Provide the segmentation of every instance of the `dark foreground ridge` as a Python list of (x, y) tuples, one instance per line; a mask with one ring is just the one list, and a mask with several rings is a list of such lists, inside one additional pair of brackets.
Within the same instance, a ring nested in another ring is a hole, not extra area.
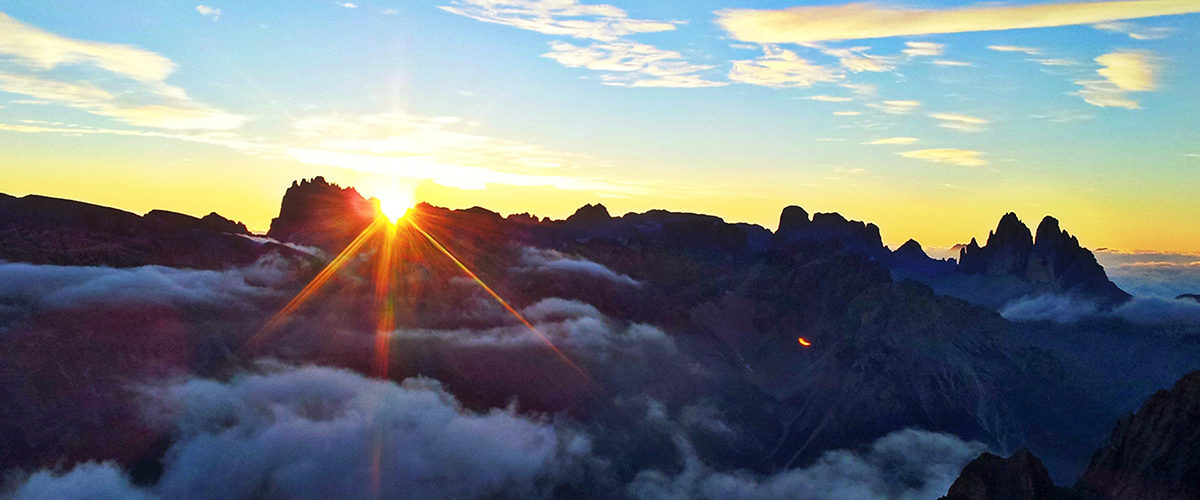
[(1186, 375), (1169, 391), (1163, 390), (1152, 395), (1136, 413), (1125, 416), (1118, 421), (1109, 438), (1095, 453), (1086, 471), (1072, 490), (1055, 486), (1039, 460), (1027, 451), (1023, 450), (1006, 459), (985, 453), (966, 466), (943, 500), (1014, 500), (1021, 499), (1128, 500), (1180, 500), (1200, 498), (1200, 370)]

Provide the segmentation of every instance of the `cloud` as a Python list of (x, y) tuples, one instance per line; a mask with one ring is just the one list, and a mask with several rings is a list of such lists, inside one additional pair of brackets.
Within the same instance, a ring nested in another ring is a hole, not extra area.
[(22, 23), (5, 14), (0, 12), (0, 54), (11, 56), (23, 63), (47, 70), (65, 64), (91, 64), (112, 72), (143, 82), (161, 82), (175, 69), (175, 64), (167, 58), (153, 52), (127, 45), (70, 39)]
[(1078, 80), (1074, 82), (1084, 87), (1076, 93), (1090, 104), (1101, 107), (1120, 107), (1128, 109), (1137, 109), (1139, 104), (1128, 97), (1128, 93), (1152, 91), (1156, 88), (1156, 79), (1158, 68), (1158, 59), (1152, 54), (1146, 51), (1125, 50), (1108, 53), (1094, 59), (1102, 66), (1097, 72), (1105, 80)]
[(358, 7), (358, 5), (354, 3), (349, 2), (345, 2), (343, 3), (338, 3), (336, 4), (340, 6), (347, 9), (353, 9)]
[(961, 67), (972, 66), (972, 64), (968, 62), (963, 61), (949, 60), (935, 60), (931, 62), (936, 65), (945, 66)]
[(220, 9), (205, 5), (198, 5), (194, 8), (199, 14), (205, 17), (209, 17), (215, 21), (219, 19), (222, 13)]
[(1159, 297), (1135, 297), (1108, 312), (1101, 312), (1094, 302), (1083, 298), (1064, 295), (1047, 294), (1023, 297), (1003, 306), (999, 312), (1005, 318), (1011, 321), (1050, 321), (1063, 324), (1075, 323), (1088, 318), (1119, 318), (1130, 322), (1142, 324), (1185, 324), (1200, 325), (1200, 303), (1193, 301)]
[(912, 144), (918, 141), (918, 138), (912, 137), (891, 137), (889, 138), (884, 138), (862, 143), (868, 145), (905, 145)]
[(804, 99), (822, 102), (850, 102), (855, 99), (848, 97), (843, 97), (823, 95), (816, 95), (803, 98)]
[(411, 498), (541, 497), (591, 451), (589, 437), (554, 427), (548, 422), (518, 415), (512, 410), (468, 411), (436, 381), (418, 378), (399, 383), (371, 379), (349, 371), (318, 367), (282, 368), (263, 374), (241, 374), (226, 382), (203, 379), (191, 379), (146, 389), (153, 403), (147, 416), (178, 436), (165, 455), (161, 480), (150, 488), (135, 489), (115, 479), (113, 466), (85, 465), (57, 478), (39, 472), (18, 489), (18, 498), (46, 495), (59, 499), (73, 491), (109, 491), (167, 498), (198, 499), (271, 497), (282, 498), (370, 498), (381, 492), (400, 492)]
[(97, 463), (85, 462), (60, 475), (46, 469), (29, 475), (12, 495), (11, 500), (43, 500), (56, 498), (67, 499), (83, 499), (88, 498), (114, 500), (151, 500), (158, 497), (133, 485), (120, 467), (112, 462)]
[(175, 64), (161, 55), (132, 46), (70, 39), (53, 34), (19, 22), (0, 12), (0, 55), (8, 55), (21, 65), (39, 70), (47, 70), (68, 64), (90, 64), (129, 79), (134, 83), (118, 80), (113, 84), (124, 86), (118, 91), (104, 90), (89, 82), (70, 82), (8, 72), (0, 73), (0, 91), (26, 95), (40, 102), (70, 106), (137, 126), (182, 130), (189, 129), (226, 130), (240, 127), (249, 118), (192, 102), (183, 89), (166, 84), (165, 79), (175, 68)]
[(861, 112), (857, 111), (836, 111), (831, 114), (838, 116), (856, 116), (861, 115)]
[(1157, 70), (1156, 59), (1151, 53), (1144, 51), (1118, 51), (1099, 56), (1094, 60), (1103, 67), (1096, 72), (1104, 77), (1122, 91), (1139, 92), (1154, 90), (1156, 86), (1155, 79)]
[(930, 113), (929, 116), (940, 121), (940, 127), (964, 131), (977, 131), (982, 130), (983, 126), (989, 123), (988, 120), (967, 115), (952, 113)]
[(850, 48), (825, 48), (820, 50), (827, 55), (838, 58), (840, 66), (854, 73), (865, 72), (884, 72), (894, 70), (897, 61), (895, 57), (878, 56), (865, 53), (870, 47), (854, 47)]
[(535, 272), (580, 273), (596, 277), (616, 283), (631, 286), (640, 286), (639, 282), (626, 275), (617, 273), (599, 263), (583, 259), (570, 257), (554, 250), (525, 247), (522, 251), (519, 265), (514, 269), (520, 272)]
[(505, 25), (546, 34), (611, 42), (627, 35), (674, 30), (681, 21), (664, 21), (631, 19), (624, 10), (608, 4), (581, 4), (574, 0), (539, 1), (535, 0), (460, 0), (439, 8), (448, 12), (485, 22)]
[(901, 52), (910, 56), (938, 56), (942, 55), (944, 48), (943, 44), (931, 42), (924, 42), (910, 41), (906, 43), (907, 48)]
[(885, 6), (872, 3), (851, 3), (833, 6), (802, 6), (783, 9), (727, 9), (717, 11), (717, 23), (737, 40), (761, 43), (798, 43), (951, 33), (1054, 27), (1200, 12), (1200, 5), (1192, 0), (1121, 0), (1010, 6), (982, 4), (971, 6), (940, 9), (919, 9)]
[(1184, 253), (1142, 252), (1119, 252), (1107, 250), (1098, 250), (1093, 252), (1099, 263), (1103, 265), (1107, 274), (1111, 280), (1123, 289), (1137, 297), (1173, 299), (1182, 294), (1200, 294), (1200, 255)]
[(660, 49), (650, 45), (628, 41), (617, 41), (609, 43), (597, 43), (584, 47), (565, 42), (551, 42), (551, 51), (541, 55), (570, 68), (582, 68), (605, 72), (600, 78), (607, 85), (638, 87), (662, 87), (689, 88), (722, 86), (726, 83), (707, 80), (698, 74), (714, 67), (691, 64), (678, 52)]
[(1004, 52), (1017, 52), (1029, 55), (1039, 55), (1042, 51), (1037, 48), (1020, 46), (1004, 45), (990, 45), (986, 47), (990, 50)]
[(1049, 294), (1022, 297), (1004, 305), (999, 310), (1001, 316), (1011, 321), (1052, 321), (1058, 323), (1072, 323), (1084, 318), (1096, 315), (1100, 311), (1095, 303), (1089, 300), (1071, 296)]
[(248, 299), (278, 295), (274, 288), (287, 283), (291, 276), (288, 264), (280, 258), (268, 255), (251, 266), (219, 270), (199, 270), (154, 266), (127, 268), (46, 265), (0, 262), (0, 303), (21, 304), (32, 309), (65, 308), (103, 304), (153, 304), (176, 305), (201, 304), (245, 304)]
[(982, 158), (983, 153), (978, 151), (947, 148), (936, 148), (902, 152), (897, 154), (903, 157), (941, 163), (963, 166), (984, 166), (988, 164), (986, 160)]
[(1134, 40), (1155, 40), (1165, 38), (1171, 33), (1172, 29), (1163, 27), (1145, 27), (1137, 25), (1133, 23), (1119, 22), (1106, 22), (1093, 25), (1092, 27), (1099, 30), (1123, 34)]
[(920, 102), (915, 100), (887, 100), (880, 103), (871, 103), (866, 105), (872, 107), (889, 114), (898, 114), (896, 115), (908, 114), (914, 111), (920, 106)]
[(678, 474), (670, 475), (657, 471), (642, 471), (627, 488), (628, 497), (639, 499), (683, 498), (745, 500), (788, 498), (801, 500), (833, 498), (854, 500), (883, 498), (909, 500), (935, 498), (944, 494), (966, 464), (985, 450), (981, 443), (965, 442), (951, 435), (914, 429), (905, 429), (882, 436), (862, 451), (832, 450), (825, 453), (812, 465), (765, 476), (760, 476), (743, 472), (715, 472), (701, 462), (687, 442), (677, 438), (677, 446), (685, 457), (685, 466)]
[(553, 186), (559, 189), (626, 193), (639, 191), (635, 186), (612, 183), (580, 175), (586, 166), (595, 166), (599, 163), (589, 157), (551, 150), (532, 145), (474, 134), (469, 131), (470, 125), (455, 117), (424, 116), (401, 113), (383, 113), (353, 117), (327, 116), (302, 119), (295, 124), (297, 134), (309, 142), (303, 147), (287, 147), (284, 152), (305, 163), (331, 166), (367, 172), (383, 173), (409, 179), (428, 179), (445, 186), (463, 189), (482, 189), (489, 184), (521, 186)]
[(72, 83), (29, 76), (0, 72), (0, 91), (25, 95), (43, 101), (81, 109), (93, 114), (114, 118), (131, 125), (174, 130), (227, 130), (237, 128), (247, 121), (247, 117), (199, 105), (178, 99), (172, 104), (135, 105), (124, 102), (116, 95), (88, 83)]
[(764, 55), (752, 60), (732, 60), (733, 66), (729, 75), (730, 79), (737, 82), (778, 88), (797, 87), (808, 87), (817, 83), (837, 81), (844, 78), (844, 73), (839, 70), (811, 63), (807, 60), (799, 57), (794, 51), (764, 45)]

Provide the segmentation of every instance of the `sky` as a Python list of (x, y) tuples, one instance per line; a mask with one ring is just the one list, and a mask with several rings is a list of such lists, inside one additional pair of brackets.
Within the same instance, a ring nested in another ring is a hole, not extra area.
[(1090, 248), (1200, 253), (1200, 27), (1200, 0), (1133, 0), (1102, 2), (838, 2), (483, 0), (181, 2), (177, 1), (13, 1), (0, 7), (0, 192), (74, 198), (142, 213), (158, 208), (199, 215), (215, 211), (265, 232), (290, 182), (317, 175), (381, 198), (408, 197), (451, 208), (482, 206), (500, 212), (563, 218), (585, 203), (603, 202), (614, 215), (657, 208), (706, 213), (773, 228), (786, 204), (877, 223), (893, 249), (910, 237), (934, 248), (986, 237), (1004, 212), (1015, 211), (1031, 226), (1050, 213)]

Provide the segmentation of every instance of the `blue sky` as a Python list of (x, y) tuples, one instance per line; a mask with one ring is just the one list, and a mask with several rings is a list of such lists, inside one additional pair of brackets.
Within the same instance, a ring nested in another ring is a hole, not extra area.
[(1049, 212), (1093, 246), (1200, 252), (1200, 221), (1177, 216), (1200, 209), (1195, 192), (1200, 164), (1199, 1), (1149, 0), (1121, 3), (967, 3), (631, 2), (472, 0), (425, 2), (204, 2), (10, 2), (4, 6), (0, 69), (0, 192), (66, 196), (142, 211), (159, 207), (200, 214), (214, 209), (264, 230), (284, 188), (295, 178), (320, 174), (383, 197), (399, 189), (436, 204), (564, 217), (584, 202), (602, 201), (618, 213), (660, 208), (706, 212), (772, 227), (781, 207), (791, 203), (877, 222), (893, 246), (911, 237), (937, 247), (984, 235), (1004, 211), (1014, 210), (1032, 223)]

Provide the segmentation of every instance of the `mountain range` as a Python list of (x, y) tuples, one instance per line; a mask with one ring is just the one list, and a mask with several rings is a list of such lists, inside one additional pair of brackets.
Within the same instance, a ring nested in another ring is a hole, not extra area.
[[(397, 238), (413, 253), (395, 280), (403, 285), (394, 314), (398, 333), (384, 363), (388, 379), (435, 378), (474, 412), (518, 404), (522, 413), (563, 416), (592, 438), (592, 452), (608, 463), (600, 476), (585, 474), (551, 496), (605, 496), (653, 470), (676, 471), (693, 461), (717, 471), (737, 470), (766, 477), (823, 462), (831, 450), (856, 450), (910, 428), (947, 434), (1002, 455), (1025, 449), (1007, 460), (988, 453), (969, 465), (947, 498), (1018, 498), (990, 493), (1010, 482), (1067, 495), (1053, 483), (1075, 477), (1109, 498), (1149, 498), (1126, 494), (1159, 465), (1130, 465), (1150, 452), (1179, 461), (1162, 480), (1175, 481), (1197, 461), (1183, 448), (1138, 449), (1145, 437), (1188, 444), (1188, 435), (1144, 431), (1180, 412), (1171, 398), (1156, 396), (1130, 420), (1126, 417), (1088, 466), (1088, 459), (1116, 420), (1161, 383), (1200, 366), (1195, 327), (1165, 333), (1109, 314), (1130, 300), (1078, 240), (1047, 215), (1033, 232), (1012, 213), (1005, 214), (982, 246), (972, 238), (954, 259), (933, 259), (912, 239), (893, 251), (882, 243), (878, 226), (829, 213), (809, 214), (797, 205), (783, 208), (777, 231), (707, 215), (656, 210), (613, 217), (602, 204), (586, 205), (562, 221), (515, 213), (506, 217), (482, 208), (452, 210), (421, 203), (396, 225)], [(331, 290), (268, 340), (259, 342), (263, 325), (300, 288), (255, 275), (252, 286), (279, 286), (287, 293), (262, 294), (229, 312), (230, 305), (55, 308), (0, 303), (0, 347), (0, 393), (10, 400), (40, 400), (46, 408), (101, 407), (113, 400), (132, 405), (127, 380), (182, 373), (220, 379), (251, 368), (256, 359), (326, 365), (370, 374), (380, 364), (373, 353), (373, 269), (363, 260), (329, 282)], [(84, 203), (36, 196), (0, 196), (0, 261), (43, 265), (127, 269), (159, 266), (229, 273), (275, 261), (307, 279), (379, 217), (371, 200), (319, 177), (292, 183), (266, 236), (250, 234), (243, 225), (215, 214), (200, 218), (160, 210), (140, 215)], [(115, 459), (138, 481), (153, 485), (170, 467), (176, 434), (142, 428), (130, 408), (105, 410), (107, 417), (63, 417), (53, 431), (43, 430), (48, 410), (15, 405), (0, 410), (0, 438), (11, 444), (0, 455), (0, 466), (31, 468), (71, 461)], [(1015, 299), (1057, 295), (1094, 304), (1098, 315), (1077, 325), (1009, 322), (999, 311)], [(499, 296), (558, 341), (578, 370), (555, 359), (543, 345), (513, 348), (507, 332), (520, 326), (495, 305), (427, 241), (435, 241)], [(1121, 363), (1171, 358), (1145, 379), (1129, 381)], [(1140, 335), (1158, 340), (1134, 344), (1125, 355), (1099, 347)], [(143, 352), (118, 363), (105, 363), (112, 352)], [(60, 360), (56, 367), (36, 362), (49, 354)]]

